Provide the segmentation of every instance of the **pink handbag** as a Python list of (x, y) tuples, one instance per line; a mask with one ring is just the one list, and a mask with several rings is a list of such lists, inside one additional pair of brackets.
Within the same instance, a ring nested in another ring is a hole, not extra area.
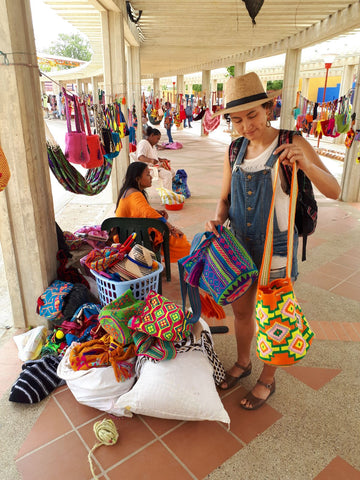
[(85, 164), (82, 164), (83, 167), (90, 169), (100, 167), (104, 164), (104, 158), (100, 141), (99, 135), (95, 134), (91, 134), (91, 130), (87, 106), (85, 100), (80, 106), (80, 114), (81, 112), (81, 107), (83, 107), (85, 119), (87, 130), (87, 136), (86, 136), (90, 157), (89, 161)]
[(90, 160), (90, 156), (85, 132), (81, 129), (80, 118), (81, 114), (79, 104), (76, 96), (73, 96), (74, 108), (74, 113), (76, 128), (75, 133), (71, 129), (71, 114), (69, 106), (69, 101), (68, 94), (64, 88), (63, 92), (65, 99), (65, 106), (67, 125), (68, 131), (65, 135), (65, 158), (71, 163), (80, 164), (86, 168), (88, 163)]

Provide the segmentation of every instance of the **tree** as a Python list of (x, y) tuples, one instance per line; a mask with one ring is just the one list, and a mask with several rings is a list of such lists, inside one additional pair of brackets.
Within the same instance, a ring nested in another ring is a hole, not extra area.
[(202, 91), (202, 84), (194, 84), (192, 85), (192, 89), (194, 92), (198, 92), (198, 93)]
[(272, 81), (268, 81), (267, 84), (267, 91), (279, 90), (282, 89), (283, 84), (283, 80), (276, 80)]
[(226, 76), (234, 77), (235, 66), (228, 66), (230, 67), (226, 67), (227, 71), (227, 75)]
[[(69, 35), (60, 33), (57, 40), (52, 43), (48, 50), (49, 54), (62, 56), (72, 58), (79, 60), (89, 61), (91, 59), (92, 53), (89, 41), (79, 34), (78, 33)], [(72, 67), (65, 66), (62, 68), (70, 68)]]

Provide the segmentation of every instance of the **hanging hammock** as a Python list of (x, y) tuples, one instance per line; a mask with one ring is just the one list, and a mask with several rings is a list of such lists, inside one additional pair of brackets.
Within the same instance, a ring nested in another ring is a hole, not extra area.
[(46, 123), (44, 121), (47, 141), (47, 149), (49, 166), (52, 172), (61, 185), (68, 191), (77, 194), (81, 194), (90, 196), (98, 194), (105, 189), (109, 181), (112, 169), (113, 162), (113, 158), (109, 158), (104, 154), (104, 164), (100, 167), (88, 170), (85, 179), (81, 174), (74, 166), (67, 161), (59, 145), (58, 146)]
[(212, 118), (212, 111), (211, 113), (208, 107), (205, 112), (205, 114), (203, 118), (203, 127), (205, 135), (207, 135), (218, 127), (220, 123), (220, 115), (214, 118)]
[(109, 181), (112, 169), (113, 162), (113, 158), (108, 158), (105, 154), (104, 159), (104, 164), (100, 167), (89, 170), (84, 178), (79, 171), (71, 164), (66, 159), (59, 145), (52, 145), (47, 141), (47, 147), (49, 166), (52, 172), (60, 183), (66, 190), (76, 194), (81, 194), (90, 196), (95, 195), (103, 191), (107, 185)]

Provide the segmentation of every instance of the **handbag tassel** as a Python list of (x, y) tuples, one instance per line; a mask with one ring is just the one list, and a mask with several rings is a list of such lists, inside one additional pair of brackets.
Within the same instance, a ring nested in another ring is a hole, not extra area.
[(198, 287), (199, 283), (200, 277), (203, 271), (205, 263), (205, 259), (202, 259), (196, 263), (190, 273), (187, 279), (187, 281), (191, 286)]
[(205, 295), (200, 294), (201, 310), (202, 316), (206, 317), (207, 318), (215, 318), (218, 320), (224, 319), (226, 317), (224, 309), (214, 301), (214, 300), (210, 295), (206, 293)]

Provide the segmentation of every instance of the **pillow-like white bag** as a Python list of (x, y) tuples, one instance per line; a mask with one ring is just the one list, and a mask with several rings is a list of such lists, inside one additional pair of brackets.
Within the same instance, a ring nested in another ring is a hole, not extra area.
[(14, 336), (13, 338), (19, 350), (18, 355), (19, 359), (25, 362), (26, 361), (31, 359), (35, 359), (39, 357), (41, 350), (46, 340), (47, 332), (47, 328), (44, 326), (38, 326), (27, 331), (21, 334)]
[[(112, 411), (112, 406), (119, 397), (129, 391), (133, 385), (135, 380), (135, 375), (123, 381), (117, 382), (114, 371), (112, 366), (103, 367), (74, 371), (71, 367), (69, 359), (71, 349), (71, 345), (67, 350), (57, 369), (57, 375), (61, 378), (65, 380), (69, 388), (78, 402), (85, 405), (119, 416), (125, 415), (120, 409), (116, 409), (116, 413)], [(128, 360), (128, 362), (134, 364), (135, 357)]]
[(206, 356), (200, 351), (191, 351), (184, 353), (179, 353), (176, 358), (155, 363), (150, 361), (145, 362), (142, 367), (140, 376), (133, 388), (127, 393), (121, 396), (115, 403), (111, 412), (117, 416), (117, 412), (131, 417), (133, 413), (140, 414), (162, 418), (195, 421), (202, 420), (219, 421), (230, 425), (230, 419), (223, 405), (216, 389), (213, 377), (213, 369)]

